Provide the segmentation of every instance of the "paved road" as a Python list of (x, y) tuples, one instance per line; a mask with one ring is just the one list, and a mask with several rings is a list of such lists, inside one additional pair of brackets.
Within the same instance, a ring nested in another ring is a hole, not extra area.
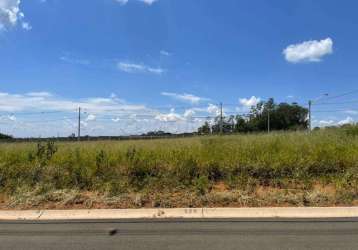
[(37, 222), (0, 222), (0, 249), (64, 249), (68, 250), (77, 249), (143, 249), (147, 250), (182, 249), (208, 250), (213, 249), (321, 249), (358, 249), (358, 219), (312, 220), (289, 220), (185, 220), (147, 221), (143, 220), (99, 221)]

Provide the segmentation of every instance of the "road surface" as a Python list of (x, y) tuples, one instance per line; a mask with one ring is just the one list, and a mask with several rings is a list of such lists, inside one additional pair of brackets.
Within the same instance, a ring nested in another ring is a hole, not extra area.
[(55, 222), (47, 221), (35, 222), (28, 221), (0, 222), (0, 249), (37, 249), (63, 249), (67, 250), (78, 249), (141, 249), (145, 250), (184, 249), (206, 250), (215, 249), (276, 249), (358, 249), (358, 219), (312, 219), (308, 220), (302, 219), (284, 219), (276, 220), (272, 219), (228, 220), (215, 220), (128, 220), (106, 221), (69, 221)]

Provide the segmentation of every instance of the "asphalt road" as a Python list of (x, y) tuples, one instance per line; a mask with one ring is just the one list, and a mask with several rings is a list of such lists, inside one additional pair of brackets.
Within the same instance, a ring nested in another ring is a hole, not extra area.
[(358, 219), (302, 220), (283, 220), (149, 220), (92, 221), (34, 222), (0, 222), (0, 249), (63, 249), (67, 250), (78, 249), (143, 249), (147, 250), (184, 249), (206, 250), (211, 249), (319, 249), (358, 249)]

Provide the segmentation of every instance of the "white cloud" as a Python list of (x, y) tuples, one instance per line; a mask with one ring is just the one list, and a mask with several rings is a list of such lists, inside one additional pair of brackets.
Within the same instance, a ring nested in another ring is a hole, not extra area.
[(11, 121), (16, 121), (16, 116), (14, 115), (9, 115), (7, 118)]
[(217, 105), (211, 104), (210, 103), (207, 109), (207, 112), (216, 116), (219, 115), (220, 115), (220, 109)]
[[(159, 0), (138, 0), (138, 1), (143, 3), (147, 5), (151, 5)], [(114, 0), (121, 5), (126, 5), (129, 1), (130, 0)]]
[(81, 126), (86, 127), (88, 126), (88, 122), (86, 121), (82, 121), (80, 122)]
[(43, 91), (41, 92), (30, 92), (25, 94), (25, 95), (33, 97), (51, 97), (52, 95), (52, 94), (48, 92)]
[(160, 114), (155, 117), (155, 119), (163, 122), (171, 122), (180, 121), (184, 120), (183, 117), (182, 118), (180, 114), (175, 113), (175, 112), (173, 109), (169, 112), (171, 113), (165, 114)]
[(159, 75), (163, 74), (165, 71), (165, 70), (159, 67), (157, 68), (152, 67), (142, 64), (130, 63), (124, 62), (121, 62), (117, 63), (117, 68), (122, 71), (128, 73), (151, 73)]
[(352, 115), (357, 115), (358, 113), (358, 111), (356, 110), (348, 110), (344, 111), (344, 113)]
[(192, 118), (195, 114), (196, 113), (194, 109), (188, 109), (187, 111), (186, 109), (183, 116), (186, 118)]
[(61, 56), (59, 59), (64, 62), (71, 64), (88, 65), (90, 64), (90, 61), (85, 59), (71, 58), (73, 57), (65, 56)]
[(342, 125), (354, 123), (354, 119), (351, 117), (347, 117), (347, 118), (338, 122), (338, 125)]
[(125, 72), (129, 73), (144, 72), (146, 69), (147, 68), (143, 65), (139, 64), (127, 63), (121, 62), (117, 64), (117, 67), (121, 70)]
[(171, 53), (167, 52), (169, 51), (161, 50), (160, 53), (161, 55), (166, 56), (171, 56)]
[(22, 28), (28, 31), (32, 29), (32, 26), (27, 22), (23, 22), (22, 24)]
[(313, 40), (302, 42), (304, 43), (290, 45), (285, 49), (283, 51), (284, 56), (287, 61), (292, 63), (307, 62), (319, 62), (323, 56), (333, 53), (333, 42), (331, 38), (327, 38), (319, 41), (317, 40)]
[(151, 73), (158, 74), (160, 75), (161, 74), (165, 72), (165, 70), (161, 68), (157, 68), (147, 67), (147, 68), (146, 70)]
[(177, 100), (190, 103), (193, 104), (197, 104), (204, 101), (208, 101), (209, 99), (207, 98), (196, 96), (192, 94), (188, 94), (186, 93), (182, 94), (167, 92), (162, 92), (161, 95), (170, 97)]
[(162, 130), (173, 133), (186, 132), (194, 131), (206, 121), (206, 119), (198, 119), (195, 115), (199, 114), (204, 117), (208, 114), (219, 114), (219, 108), (212, 104), (202, 108), (191, 108), (186, 110), (182, 113), (178, 113), (173, 109), (167, 112), (153, 108), (138, 104), (128, 104), (125, 100), (118, 98), (116, 94), (112, 94), (108, 97), (95, 97), (76, 99), (61, 98), (57, 95), (43, 91), (20, 94), (13, 94), (0, 92), (0, 131), (19, 137), (40, 136), (44, 137), (49, 136), (68, 136), (73, 133), (76, 133), (78, 124), (77, 117), (78, 107), (82, 108), (83, 114), (81, 122), (83, 136), (87, 134), (94, 136), (99, 135), (121, 135), (138, 134), (156, 130)]
[(21, 95), (19, 94), (0, 93), (0, 111), (6, 112), (29, 111), (27, 110), (36, 111), (75, 111), (80, 105), (85, 111), (102, 112), (109, 110), (118, 109), (122, 109), (128, 111), (137, 111), (144, 110), (147, 108), (142, 105), (131, 105), (127, 104), (122, 100), (118, 98), (101, 98), (103, 97), (81, 99), (76, 101), (56, 97), (50, 93), (46, 92), (33, 92)]
[(96, 116), (92, 114), (90, 114), (86, 117), (86, 121), (92, 121), (96, 120)]
[(148, 5), (152, 5), (154, 3), (158, 1), (156, 0), (139, 0), (139, 1), (144, 3)]
[(116, 123), (120, 121), (120, 118), (118, 117), (114, 118), (111, 119), (111, 120)]
[(121, 5), (124, 5), (128, 3), (128, 0), (114, 0)]
[(6, 30), (10, 27), (15, 27), (18, 23), (19, 22), (21, 23), (21, 27), (26, 30), (30, 30), (31, 29), (31, 25), (29, 23), (21, 21), (24, 19), (24, 13), (21, 11), (20, 6), (21, 1), (19, 0), (0, 0), (0, 31), (2, 30)]
[(327, 126), (331, 126), (335, 124), (335, 121), (333, 120), (320, 120), (319, 122), (318, 120), (319, 126), (323, 127)]
[(252, 96), (252, 97), (248, 99), (246, 98), (240, 98), (239, 100), (240, 104), (246, 107), (251, 107), (256, 105), (262, 100), (258, 97)]

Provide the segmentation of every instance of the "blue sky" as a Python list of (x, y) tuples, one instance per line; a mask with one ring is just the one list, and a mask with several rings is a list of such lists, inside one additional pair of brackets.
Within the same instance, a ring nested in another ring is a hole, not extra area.
[[(193, 130), (207, 119), (202, 117), (216, 115), (218, 102), (223, 102), (226, 113), (246, 112), (249, 105), (272, 96), (278, 101), (297, 102), (304, 104), (326, 93), (332, 96), (358, 89), (358, 73), (356, 66), (358, 33), (356, 29), (358, 18), (355, 12), (358, 7), (357, 1), (304, 0), (298, 1), (274, 0), (253, 0), (249, 1), (231, 0), (218, 1), (200, 0), (45, 0), (0, 0), (0, 130), (18, 136), (37, 136), (66, 135), (75, 131), (76, 123), (74, 110), (81, 105), (84, 109), (83, 130), (89, 134), (124, 134), (142, 132), (151, 129), (166, 129), (173, 132)], [(335, 104), (314, 106), (313, 120), (315, 125), (321, 126), (356, 121), (358, 117), (358, 92), (329, 100)], [(349, 104), (338, 104), (345, 101), (354, 102)]]

